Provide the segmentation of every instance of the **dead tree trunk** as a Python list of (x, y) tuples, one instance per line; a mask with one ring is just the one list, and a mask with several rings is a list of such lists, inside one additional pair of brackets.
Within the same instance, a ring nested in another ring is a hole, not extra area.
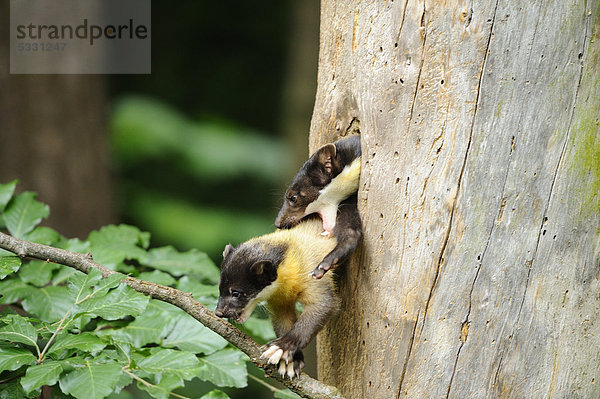
[(362, 247), (340, 280), (343, 309), (319, 337), (319, 375), (326, 382), (338, 386), (347, 398), (483, 398), (498, 397), (525, 398), (600, 397), (600, 120), (600, 2), (587, 0), (499, 1), (395, 1), (322, 2), (318, 90), (311, 128), (311, 150), (352, 130), (360, 130), (363, 146), (363, 169), (358, 199), (366, 235)]

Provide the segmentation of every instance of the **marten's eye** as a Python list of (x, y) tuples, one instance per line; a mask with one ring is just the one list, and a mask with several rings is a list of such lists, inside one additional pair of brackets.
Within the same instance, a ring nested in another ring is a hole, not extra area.
[(239, 298), (241, 295), (242, 294), (238, 291), (232, 291), (232, 293), (231, 294), (233, 298)]
[(297, 195), (292, 195), (294, 196), (289, 197), (288, 202), (289, 200), (290, 205), (294, 205), (297, 201)]

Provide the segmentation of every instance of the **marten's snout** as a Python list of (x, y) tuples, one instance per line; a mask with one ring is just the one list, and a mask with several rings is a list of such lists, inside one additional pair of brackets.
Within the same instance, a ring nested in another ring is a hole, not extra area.
[(225, 305), (225, 301), (220, 296), (218, 300), (217, 306), (214, 313), (218, 317), (228, 317), (227, 312), (228, 314), (228, 306)]
[(277, 228), (281, 229), (285, 229), (295, 226), (297, 217), (294, 211), (285, 203), (284, 203), (277, 216), (274, 223)]
[(217, 306), (214, 313), (217, 317), (224, 318), (232, 318), (234, 319), (238, 317), (241, 310), (236, 309), (234, 305), (233, 308), (230, 303), (220, 298), (219, 299)]
[(284, 214), (283, 209), (282, 209), (277, 216), (274, 223), (275, 227), (280, 229), (284, 227), (282, 227), (282, 222), (284, 218), (283, 215)]
[(280, 229), (288, 229), (294, 226), (297, 222), (298, 217), (294, 216), (283, 215), (280, 213), (277, 217), (275, 221), (275, 227), (276, 227)]

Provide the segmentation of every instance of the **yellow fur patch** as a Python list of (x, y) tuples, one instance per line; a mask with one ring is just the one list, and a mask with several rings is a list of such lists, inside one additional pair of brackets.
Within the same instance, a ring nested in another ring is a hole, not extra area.
[(285, 244), (288, 248), (284, 259), (279, 266), (277, 271), (278, 275), (267, 302), (269, 308), (293, 307), (297, 301), (307, 305), (317, 298), (324, 289), (328, 289), (334, 283), (329, 272), (320, 280), (313, 279), (309, 274), (337, 244), (335, 237), (325, 237), (321, 235), (322, 229), (321, 219), (312, 219), (303, 222), (290, 230), (277, 230), (273, 233), (253, 239), (263, 243), (276, 244)]

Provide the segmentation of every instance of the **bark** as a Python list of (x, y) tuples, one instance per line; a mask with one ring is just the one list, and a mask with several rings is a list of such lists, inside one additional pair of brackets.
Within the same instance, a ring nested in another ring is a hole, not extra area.
[[(6, 183), (15, 179), (21, 182), (19, 186), (38, 193), (41, 200), (50, 205), (52, 212), (46, 223), (68, 236), (86, 237), (89, 231), (114, 221), (112, 188), (108, 155), (106, 121), (108, 110), (107, 81), (105, 76), (79, 75), (9, 75), (9, 60), (6, 55), (0, 61), (0, 182)], [(9, 0), (0, 0), (0, 14), (6, 22), (0, 29), (0, 52), (9, 55)]]
[(463, 1), (364, 1), (322, 3), (317, 97), (311, 127), (310, 150), (358, 129), (362, 137), (363, 157), (359, 202), (365, 233), (364, 242), (339, 280), (343, 309), (319, 336), (319, 376), (327, 383), (336, 385), (346, 397), (377, 398), (600, 397), (600, 296), (600, 40), (599, 2), (580, 0), (547, 0), (535, 2)]

